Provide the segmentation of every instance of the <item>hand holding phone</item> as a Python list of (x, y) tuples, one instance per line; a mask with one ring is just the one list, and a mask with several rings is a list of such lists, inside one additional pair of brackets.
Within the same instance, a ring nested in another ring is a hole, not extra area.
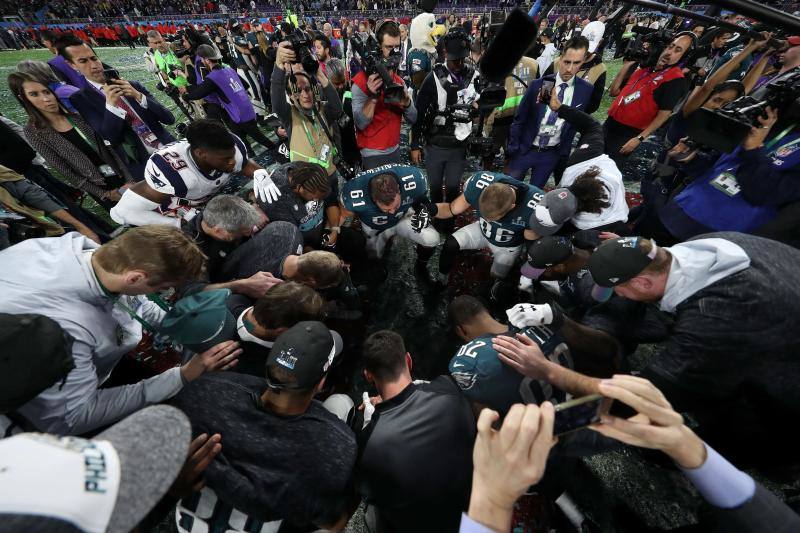
[(635, 446), (661, 450), (682, 467), (694, 469), (702, 466), (706, 459), (706, 450), (703, 441), (684, 424), (683, 417), (673, 409), (660, 390), (646, 379), (628, 375), (614, 375), (612, 379), (606, 379), (600, 382), (599, 390), (606, 399), (613, 399), (635, 410), (636, 415), (626, 419), (601, 413), (601, 423), (589, 427), (607, 437)]
[(603, 415), (607, 413), (612, 401), (612, 400), (599, 394), (596, 394), (574, 399), (555, 405), (554, 435), (557, 436), (579, 430), (600, 422)]
[(551, 98), (551, 94), (555, 84), (555, 82), (551, 80), (544, 80), (540, 89), (538, 103), (549, 104)]

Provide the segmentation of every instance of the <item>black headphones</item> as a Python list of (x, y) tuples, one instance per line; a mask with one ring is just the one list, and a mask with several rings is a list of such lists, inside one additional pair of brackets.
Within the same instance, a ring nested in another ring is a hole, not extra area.
[(689, 57), (689, 54), (693, 53), (697, 47), (698, 41), (697, 35), (690, 31), (681, 31), (673, 36), (673, 41), (678, 38), (684, 36), (689, 36), (691, 39), (691, 44), (689, 48), (685, 51), (683, 57)]
[(393, 25), (396, 29), (399, 34), (399, 24), (395, 21), (390, 19), (386, 19), (379, 24), (376, 28), (375, 35), (379, 42), (379, 44), (382, 44), (381, 41), (382, 34), (387, 30), (383, 29), (388, 25)]

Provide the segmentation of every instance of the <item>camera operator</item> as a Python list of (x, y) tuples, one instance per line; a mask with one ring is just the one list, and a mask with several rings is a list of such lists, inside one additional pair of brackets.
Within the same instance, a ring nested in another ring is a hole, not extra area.
[[(781, 128), (773, 128), (778, 119), (779, 111), (766, 107), (765, 114), (757, 118), (759, 126), (753, 126), (749, 134), (737, 149), (710, 162), (681, 142), (669, 154), (673, 156), (686, 155), (684, 172), (695, 178), (656, 212), (658, 220), (642, 230), (666, 243), (681, 241), (697, 235), (714, 231), (732, 231), (752, 233), (760, 227), (775, 220), (781, 207), (800, 201), (800, 129), (796, 122)], [(793, 226), (773, 229), (787, 235), (798, 235), (796, 222)]]
[(469, 39), (459, 25), (450, 29), (443, 38), (446, 55), (446, 63), (436, 65), (423, 82), (417, 95), (417, 111), (423, 119), (416, 122), (412, 128), (411, 162), (418, 165), (422, 160), (421, 141), (425, 141), (425, 165), (432, 202), (452, 201), (458, 196), (461, 180), (467, 161), (467, 142), (472, 133), (472, 120), (478, 95), (474, 86), (474, 81), (478, 74), (475, 68), (465, 65), (465, 59), (469, 54)]
[(387, 164), (400, 164), (400, 151), (399, 146), (402, 117), (412, 124), (416, 121), (417, 113), (415, 106), (406, 89), (403, 81), (396, 72), (401, 59), (399, 54), (400, 38), (399, 26), (394, 21), (386, 20), (377, 27), (376, 36), (384, 62), (393, 82), (403, 87), (404, 97), (400, 103), (385, 103), (384, 81), (378, 73), (373, 73), (368, 77), (364, 71), (359, 72), (352, 80), (353, 109), (357, 141), (362, 157), (364, 170), (372, 169)]
[(205, 74), (199, 74), (191, 64), (188, 55), (184, 59), (187, 64), (187, 71), (191, 86), (187, 92), (187, 97), (191, 100), (205, 99), (220, 106), (224, 112), (223, 121), (245, 144), (250, 157), (255, 155), (248, 140), (249, 136), (269, 150), (276, 148), (276, 144), (269, 139), (258, 127), (255, 111), (245, 88), (246, 82), (231, 68), (220, 64), (221, 54), (217, 49), (204, 43), (197, 48), (197, 57), (205, 68)]
[(290, 161), (305, 161), (318, 164), (323, 167), (332, 180), (338, 180), (337, 168), (338, 150), (338, 143), (332, 127), (342, 114), (342, 105), (338, 93), (321, 69), (317, 69), (315, 76), (303, 70), (302, 66), (296, 63), (298, 54), (289, 41), (284, 41), (279, 44), (271, 82), (272, 87), (271, 98), (273, 110), (284, 123), (289, 141)]
[[(745, 77), (744, 82), (746, 84), (753, 79), (757, 89), (761, 89), (766, 85), (789, 74), (800, 66), (800, 36), (789, 36), (786, 40), (785, 48), (777, 53), (777, 69), (765, 76), (761, 76), (767, 63), (773, 56), (767, 52)], [(754, 92), (754, 97), (758, 94)]]
[(640, 67), (630, 77), (626, 85), (622, 88), (622, 82), (636, 63), (632, 61), (625, 61), (611, 86), (610, 93), (615, 99), (610, 108), (605, 124), (606, 148), (608, 155), (618, 163), (627, 157), (651, 134), (660, 128), (670, 116), (677, 103), (684, 97), (687, 91), (686, 81), (681, 68), (678, 64), (687, 52), (693, 48), (695, 36), (687, 32), (680, 34), (662, 51), (653, 67)]

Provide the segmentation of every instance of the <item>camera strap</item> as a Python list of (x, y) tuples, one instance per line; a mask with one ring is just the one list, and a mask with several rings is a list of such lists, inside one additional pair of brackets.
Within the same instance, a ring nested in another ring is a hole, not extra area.
[(314, 109), (314, 113), (320, 125), (327, 136), (331, 144), (334, 151), (332, 155), (331, 160), (333, 162), (335, 157), (340, 154), (341, 154), (341, 150), (337, 143), (335, 138), (330, 131), (326, 122), (324, 118), (315, 105)]

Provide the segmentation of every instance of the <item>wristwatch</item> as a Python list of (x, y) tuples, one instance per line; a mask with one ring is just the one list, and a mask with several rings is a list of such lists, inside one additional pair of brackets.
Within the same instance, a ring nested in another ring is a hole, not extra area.
[(645, 139), (645, 137), (641, 135), (638, 135), (637, 138), (640, 141), (638, 142), (643, 142)]

